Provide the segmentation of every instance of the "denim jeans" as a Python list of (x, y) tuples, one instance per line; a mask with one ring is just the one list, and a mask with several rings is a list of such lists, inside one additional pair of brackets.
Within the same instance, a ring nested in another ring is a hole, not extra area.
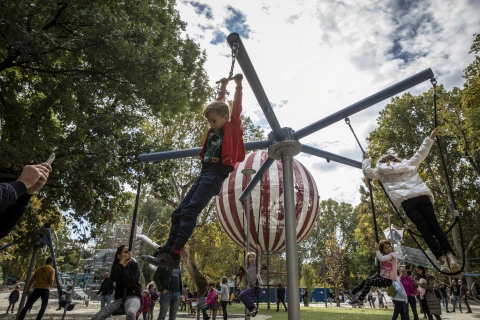
[(445, 309), (447, 313), (448, 311), (448, 300), (449, 300), (447, 296), (444, 296), (443, 299), (445, 305)]
[(48, 304), (49, 294), (49, 289), (36, 289), (38, 288), (34, 289), (32, 293), (27, 300), (27, 301), (18, 318), (18, 320), (23, 320), (28, 310), (32, 308), (33, 305), (39, 297), (42, 301), (41, 307), (37, 315), (36, 320), (41, 320), (44, 314)]
[(211, 309), (215, 307), (215, 305), (214, 305), (205, 304), (200, 307), (200, 310), (201, 308), (203, 314), (203, 318), (204, 320), (209, 319), (209, 316), (207, 314), (207, 310)]
[(100, 299), (101, 304), (101, 308), (102, 308), (107, 304), (111, 303), (112, 301), (112, 296), (110, 295), (102, 295)]
[(15, 312), (14, 311), (14, 307), (16, 303), (17, 302), (9, 302), (9, 305), (7, 309), (6, 313), (8, 313), (11, 306), (11, 313)]
[(158, 320), (164, 320), (168, 311), (169, 311), (169, 320), (174, 320), (176, 319), (176, 315), (179, 307), (180, 301), (180, 291), (176, 292), (171, 292), (164, 294), (160, 294), (160, 309), (159, 313)]

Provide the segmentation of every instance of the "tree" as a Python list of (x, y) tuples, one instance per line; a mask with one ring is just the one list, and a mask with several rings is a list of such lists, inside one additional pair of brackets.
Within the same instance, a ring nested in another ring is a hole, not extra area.
[[(325, 252), (323, 256), (323, 268), (325, 268), (325, 276), (328, 282), (334, 287), (337, 307), (340, 307), (339, 293), (345, 277), (345, 273), (347, 265), (345, 249), (340, 246), (338, 242), (337, 237), (333, 232), (326, 242), (326, 248)], [(319, 270), (319, 274), (322, 272)]]
[(188, 110), (199, 110), (209, 93), (206, 74), (203, 68), (206, 57), (197, 44), (184, 34), (186, 24), (180, 20), (174, 1), (153, 2), (144, 0), (129, 2), (82, 1), (36, 2), (20, 0), (16, 1), (3, 1), (0, 5), (1, 36), (0, 41), (0, 146), (2, 157), (0, 161), (0, 181), (12, 180), (20, 172), (22, 164), (43, 162), (55, 149), (56, 157), (48, 184), (43, 193), (46, 199), (42, 205), (47, 206), (53, 203), (76, 220), (84, 220), (87, 228), (103, 224), (111, 217), (126, 186), (135, 184), (134, 174), (138, 170), (136, 156), (141, 153), (169, 148), (160, 141), (153, 145), (144, 131), (145, 118), (168, 121)]

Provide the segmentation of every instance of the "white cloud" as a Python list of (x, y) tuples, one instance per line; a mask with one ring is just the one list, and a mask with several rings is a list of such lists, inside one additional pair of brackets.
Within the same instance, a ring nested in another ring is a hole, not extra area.
[[(329, 0), (309, 1), (229, 1), (228, 5), (223, 1), (198, 0), (192, 6), (192, 1), (182, 1), (177, 4), (182, 19), (188, 23), (187, 33), (207, 51), (208, 60), (205, 66), (212, 83), (228, 74), (230, 66), (230, 49), (226, 41), (216, 44), (211, 43), (214, 38), (231, 33), (230, 27), (234, 25), (238, 28), (245, 46), (269, 100), (277, 105), (274, 110), (281, 126), (298, 130), (427, 68), (432, 68), (439, 82), (449, 89), (463, 84), (462, 71), (472, 60), (474, 56), (468, 54), (475, 33), (479, 32), (480, 13), (480, 2), (464, 0), (437, 0), (410, 2), (386, 1), (333, 1)], [(354, 204), (360, 202), (358, 190), (362, 177), (360, 170), (326, 161), (316, 157), (300, 154), (297, 158), (311, 171), (316, 180), (322, 199), (332, 198)], [(322, 146), (326, 151), (361, 160), (361, 155), (355, 140), (345, 123), (341, 121), (301, 140), (305, 144)], [(388, 101), (383, 102), (349, 117), (365, 149), (367, 134), (375, 128), (378, 113)], [(259, 123), (266, 123), (263, 114), (249, 86), (244, 84), (244, 109), (246, 114)], [(427, 81), (409, 90), (413, 94), (418, 94), (431, 88)], [(237, 64), (235, 72), (242, 72)]]

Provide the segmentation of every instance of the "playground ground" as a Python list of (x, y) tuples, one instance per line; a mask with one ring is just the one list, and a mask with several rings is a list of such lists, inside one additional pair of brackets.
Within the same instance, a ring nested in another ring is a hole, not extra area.
[[(308, 307), (300, 306), (301, 320), (341, 320), (389, 320), (392, 316), (393, 308), (391, 304), (388, 304), (389, 309), (382, 309), (366, 307), (364, 309), (356, 308), (352, 308), (345, 304), (341, 304), (340, 308), (329, 305), (326, 309), (323, 303), (320, 304), (312, 304)], [(75, 309), (67, 313), (66, 319), (90, 319), (100, 308), (99, 303), (90, 301), (89, 306), (85, 306), (84, 301), (78, 301)], [(276, 305), (272, 304), (269, 311), (266, 304), (260, 304), (260, 312), (253, 320), (277, 319), (280, 320), (288, 319), (288, 313), (281, 308), (280, 312), (276, 312)], [(451, 320), (461, 320), (480, 319), (480, 304), (476, 305), (471, 303), (473, 313), (471, 314), (457, 312), (455, 313), (446, 313), (442, 314), (442, 319)], [(16, 312), (7, 314), (5, 312), (8, 306), (8, 298), (9, 292), (0, 293), (0, 319), (15, 319)], [(61, 319), (63, 311), (56, 311), (57, 303), (57, 299), (50, 299), (48, 308), (43, 319)], [(243, 319), (243, 305), (236, 305), (228, 306), (229, 319)], [(27, 319), (34, 319), (40, 307), (40, 301), (37, 301), (31, 312), (27, 314)], [(178, 320), (197, 319), (187, 315), (185, 311), (180, 311), (177, 315)], [(154, 312), (154, 319), (156, 320), (158, 316), (158, 303)], [(124, 319), (124, 317), (119, 316), (111, 319)], [(223, 320), (223, 316), (217, 316), (217, 320)], [(419, 315), (421, 320), (424, 315)]]

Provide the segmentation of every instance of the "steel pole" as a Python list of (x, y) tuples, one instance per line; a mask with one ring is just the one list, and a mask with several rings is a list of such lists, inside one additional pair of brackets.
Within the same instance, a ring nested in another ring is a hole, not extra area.
[(244, 74), (267, 120), (278, 142), (286, 139), (281, 129), (281, 127), (274, 113), (269, 100), (258, 77), (245, 48), (238, 33), (232, 33), (227, 37), (227, 41), (232, 49), (235, 43), (238, 49), (236, 59), (241, 67)]
[(302, 143), (302, 152), (306, 153), (327, 159), (327, 161), (331, 161), (330, 160), (347, 165), (357, 168), (361, 169), (362, 167), (362, 162), (341, 156), (322, 150), (310, 146), (304, 145)]
[(34, 246), (33, 247), (32, 259), (31, 259), (25, 282), (23, 293), (18, 307), (17, 309), (17, 313), (15, 319), (19, 319), (18, 318), (25, 304), (25, 301), (28, 295), (29, 290), (29, 286), (28, 286), (33, 273), (36, 261), (38, 254), (38, 250), (43, 247), (43, 244), (39, 244)]
[[(199, 156), (198, 155), (202, 148), (190, 148), (192, 149), (170, 150), (172, 151), (155, 152), (143, 154), (140, 154), (139, 157), (140, 162), (144, 163), (157, 161), (174, 159)], [(262, 141), (257, 141), (249, 142), (245, 143), (245, 150), (248, 151), (267, 148), (270, 144), (270, 140), (264, 140)]]
[(287, 285), (288, 301), (288, 319), (300, 319), (300, 306), (298, 302), (300, 298), (298, 289), (299, 285), (298, 256), (296, 238), (296, 217), (295, 208), (293, 166), (292, 164), (293, 156), (287, 152), (283, 152), (281, 158), (283, 169), (284, 204), (285, 216), (285, 230), (286, 252)]
[(323, 267), (324, 271), (324, 296), (325, 306), (327, 309), (327, 298), (326, 281), (326, 265), (324, 261), (324, 269)]
[(295, 138), (298, 140), (343, 119), (358, 112), (374, 105), (375, 104), (393, 96), (434, 77), (433, 71), (429, 68), (412, 76), (402, 81), (383, 90), (364, 99), (331, 115), (320, 120), (306, 127), (295, 132)]

